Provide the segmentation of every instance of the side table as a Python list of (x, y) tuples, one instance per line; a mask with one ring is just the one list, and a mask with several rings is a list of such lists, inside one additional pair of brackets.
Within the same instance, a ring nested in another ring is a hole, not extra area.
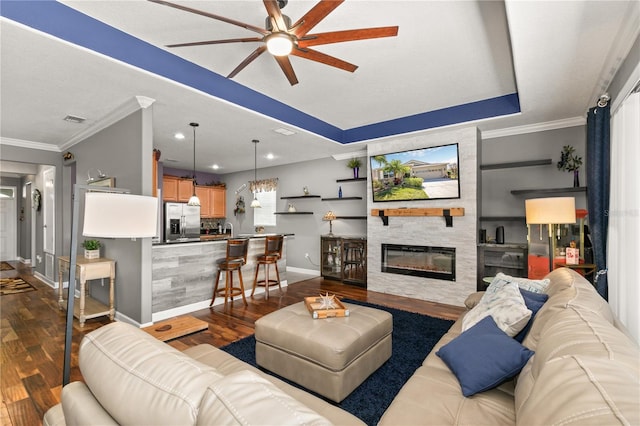
[(554, 269), (562, 267), (566, 267), (575, 270), (584, 276), (593, 284), (595, 272), (596, 272), (596, 265), (594, 264), (580, 263), (582, 264), (568, 264), (564, 261), (554, 261)]
[[(85, 320), (105, 315), (109, 315), (110, 320), (113, 320), (115, 315), (114, 300), (115, 270), (115, 261), (107, 258), (89, 259), (82, 257), (76, 257), (76, 278), (80, 284), (79, 291), (80, 295), (78, 304), (74, 304), (74, 316), (78, 318), (80, 327), (84, 327)], [(109, 307), (88, 296), (88, 291), (87, 280), (101, 279), (102, 278), (109, 278)], [(58, 283), (58, 302), (60, 310), (65, 308), (63, 297), (63, 278), (64, 272), (68, 272), (70, 267), (70, 261), (69, 256), (60, 256), (58, 259), (59, 282)]]

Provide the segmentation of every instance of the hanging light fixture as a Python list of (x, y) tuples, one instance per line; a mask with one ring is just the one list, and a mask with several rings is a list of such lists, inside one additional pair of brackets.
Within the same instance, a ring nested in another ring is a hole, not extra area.
[(257, 145), (259, 142), (259, 140), (255, 139), (251, 141), (254, 145), (254, 197), (250, 205), (250, 207), (255, 208), (261, 208), (261, 204), (257, 198)]
[(196, 128), (200, 124), (193, 122), (189, 124), (193, 129), (193, 193), (188, 201), (187, 205), (192, 206), (200, 206), (201, 204), (199, 199), (196, 194), (195, 190), (196, 180), (195, 166), (196, 162), (196, 144), (195, 146), (196, 138)]

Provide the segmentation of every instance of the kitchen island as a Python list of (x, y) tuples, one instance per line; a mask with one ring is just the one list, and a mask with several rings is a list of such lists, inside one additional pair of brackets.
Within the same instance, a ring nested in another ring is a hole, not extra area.
[[(216, 238), (204, 238), (199, 242), (191, 242), (154, 245), (152, 249), (152, 321), (155, 322), (209, 307), (211, 301), (217, 269), (216, 261), (226, 256), (226, 241), (229, 237), (220, 236)], [(245, 295), (249, 296), (253, 287), (257, 256), (263, 254), (266, 234), (242, 235), (238, 238), (249, 238), (247, 264), (242, 267)], [(285, 234), (282, 256), (278, 263), (281, 285), (286, 286), (286, 259), (287, 239), (293, 235)], [(261, 287), (256, 289), (255, 295), (263, 293), (265, 288)], [(216, 305), (224, 302), (220, 296), (215, 302)], [(224, 274), (221, 274), (221, 285), (224, 286)], [(260, 271), (259, 280), (264, 272)]]

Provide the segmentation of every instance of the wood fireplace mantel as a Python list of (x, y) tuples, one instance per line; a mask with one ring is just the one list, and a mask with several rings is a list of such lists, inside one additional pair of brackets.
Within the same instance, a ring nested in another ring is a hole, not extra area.
[(458, 207), (453, 207), (449, 208), (404, 208), (382, 209), (371, 209), (371, 216), (377, 216), (381, 218), (384, 226), (388, 226), (388, 216), (431, 216), (444, 217), (446, 222), (446, 227), (453, 227), (453, 216), (464, 216), (464, 208)]

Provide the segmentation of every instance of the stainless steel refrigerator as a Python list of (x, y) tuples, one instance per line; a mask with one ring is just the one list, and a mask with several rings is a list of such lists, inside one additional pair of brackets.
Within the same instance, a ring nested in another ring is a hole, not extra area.
[(167, 243), (174, 243), (200, 240), (200, 206), (189, 206), (185, 203), (166, 202), (164, 212), (164, 241)]

